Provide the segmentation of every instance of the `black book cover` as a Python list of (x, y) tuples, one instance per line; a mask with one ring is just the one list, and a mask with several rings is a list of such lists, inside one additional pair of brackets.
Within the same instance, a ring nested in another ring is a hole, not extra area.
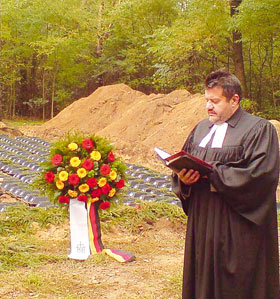
[(169, 155), (169, 154), (157, 148), (154, 149), (156, 153), (158, 158), (169, 168), (176, 172), (180, 171), (184, 168), (188, 170), (188, 169), (192, 169), (198, 171), (202, 177), (203, 176), (206, 175), (212, 171), (212, 165), (188, 153), (184, 151), (181, 151), (173, 155)]

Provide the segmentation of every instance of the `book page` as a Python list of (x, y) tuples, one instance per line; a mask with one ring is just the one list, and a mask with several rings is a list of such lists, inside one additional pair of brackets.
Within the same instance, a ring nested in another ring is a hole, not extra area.
[(171, 155), (164, 151), (156, 147), (155, 146), (154, 150), (158, 156), (162, 159), (165, 159), (171, 156)]

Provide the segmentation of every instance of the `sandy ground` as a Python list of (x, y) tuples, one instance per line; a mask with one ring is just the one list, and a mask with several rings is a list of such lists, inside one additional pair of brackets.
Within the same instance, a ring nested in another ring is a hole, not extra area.
[[(167, 219), (160, 219), (154, 223), (142, 226), (138, 232), (132, 233), (124, 230), (120, 227), (116, 227), (102, 234), (103, 244), (108, 248), (114, 248), (129, 251), (135, 254), (136, 261), (128, 263), (119, 263), (111, 258), (100, 254), (91, 257), (86, 261), (78, 261), (67, 259), (54, 263), (50, 263), (38, 268), (19, 268), (15, 271), (10, 272), (8, 276), (0, 273), (0, 278), (4, 284), (0, 283), (0, 297), (4, 299), (9, 298), (76, 298), (117, 299), (148, 298), (146, 299), (158, 298), (169, 299), (181, 298), (181, 290), (184, 244), (185, 225), (172, 222)], [(69, 225), (59, 227), (51, 226), (47, 229), (38, 231), (36, 235), (40, 240), (48, 242), (47, 250), (56, 254), (66, 255), (69, 250)]]

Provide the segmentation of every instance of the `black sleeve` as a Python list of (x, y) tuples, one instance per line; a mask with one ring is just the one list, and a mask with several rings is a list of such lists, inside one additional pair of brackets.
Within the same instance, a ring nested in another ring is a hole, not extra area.
[(260, 225), (264, 222), (270, 210), (275, 204), (275, 195), (278, 183), (279, 171), (279, 149), (277, 133), (273, 125), (266, 121), (260, 121), (248, 135), (244, 141), (244, 157), (239, 161), (223, 164), (219, 162), (214, 162), (214, 172), (209, 177), (210, 181), (221, 195), (222, 199), (228, 202), (229, 205), (240, 214), (249, 220)]

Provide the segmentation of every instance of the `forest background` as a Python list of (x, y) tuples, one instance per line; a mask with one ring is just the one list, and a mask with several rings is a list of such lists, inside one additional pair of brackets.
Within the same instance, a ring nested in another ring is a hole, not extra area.
[(203, 81), (206, 74), (213, 70), (223, 67), (235, 73), (243, 84), (244, 94), (243, 108), (267, 118), (280, 119), (280, 0), (210, 0), (206, 1), (196, 0), (179, 1), (171, 0), (28, 0), (0, 0), (0, 93), (1, 117), (9, 118), (22, 117), (39, 117), (44, 120), (50, 118), (77, 99), (90, 94), (98, 87), (122, 82), (145, 93), (166, 93), (182, 87), (192, 93), (203, 92)]

